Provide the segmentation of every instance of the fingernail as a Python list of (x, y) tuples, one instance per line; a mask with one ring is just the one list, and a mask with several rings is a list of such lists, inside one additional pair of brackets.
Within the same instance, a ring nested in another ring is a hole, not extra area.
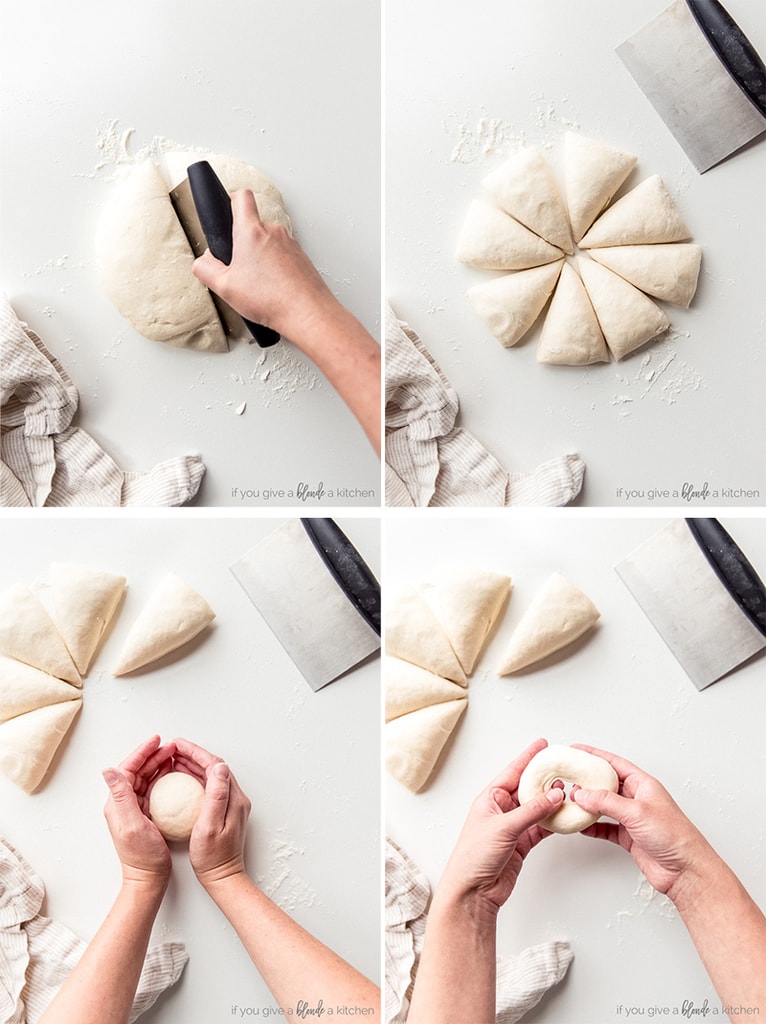
[(217, 763), (214, 767), (213, 771), (216, 777), (223, 780), (228, 779), (229, 775), (229, 770), (228, 766), (224, 763)]
[(546, 792), (545, 796), (551, 804), (558, 804), (561, 802), (565, 792), (559, 788), (553, 788)]
[(104, 779), (108, 786), (110, 786), (117, 781), (118, 775), (115, 769), (111, 768), (106, 768), (108, 769), (103, 770), (102, 775)]

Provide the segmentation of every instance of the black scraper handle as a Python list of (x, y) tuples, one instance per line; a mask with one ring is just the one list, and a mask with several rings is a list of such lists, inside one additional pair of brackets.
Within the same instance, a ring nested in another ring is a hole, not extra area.
[(758, 53), (733, 19), (717, 0), (686, 0), (688, 7), (700, 28), (731, 77), (762, 115), (766, 117), (766, 68)]
[[(209, 248), (214, 257), (227, 265), (231, 263), (233, 249), (232, 236), (233, 219), (229, 194), (208, 161), (199, 161), (189, 166), (187, 170), (188, 178), (197, 214)], [(276, 331), (243, 318), (245, 324), (260, 347), (271, 347), (280, 340), (280, 336)]]
[(307, 534), (332, 576), (359, 613), (379, 636), (381, 628), (381, 592), (379, 583), (357, 550), (332, 518), (301, 518), (301, 522)]
[(712, 518), (686, 519), (687, 525), (708, 561), (730, 595), (757, 629), (766, 637), (766, 588), (739, 547), (718, 520)]

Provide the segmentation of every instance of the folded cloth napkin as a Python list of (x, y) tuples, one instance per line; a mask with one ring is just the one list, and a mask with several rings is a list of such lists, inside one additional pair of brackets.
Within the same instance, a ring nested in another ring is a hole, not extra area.
[(386, 435), (385, 450), (386, 472), (386, 504), (390, 506), (448, 506), (565, 505), (576, 497), (582, 486), (585, 466), (579, 455), (572, 453), (547, 461), (528, 474), (508, 473), (471, 433), (455, 425), (459, 407), (457, 393), (415, 332), (388, 308), (386, 318)]
[[(426, 878), (404, 851), (387, 836), (385, 863), (385, 950), (386, 960), (385, 983), (385, 1024), (404, 1024), (423, 944), (430, 888)], [(559, 941), (543, 943), (525, 950), (519, 955), (497, 957), (496, 1024), (513, 1024), (538, 1003), (547, 990), (562, 980), (574, 955), (568, 943)]]
[(69, 375), (32, 330), (16, 317), (6, 295), (0, 295), (0, 506), (57, 506), (182, 505), (196, 494), (205, 470), (200, 456), (193, 455), (166, 460), (145, 473), (124, 473), (91, 436), (71, 423), (78, 406), (78, 393)]
[[(0, 1020), (5, 1024), (36, 1024), (79, 960), (87, 945), (65, 926), (39, 913), (45, 893), (43, 882), (12, 846), (0, 837)], [(156, 1001), (161, 994), (178, 980), (188, 960), (184, 945), (179, 943), (166, 943), (148, 950), (130, 1017), (131, 1024)]]

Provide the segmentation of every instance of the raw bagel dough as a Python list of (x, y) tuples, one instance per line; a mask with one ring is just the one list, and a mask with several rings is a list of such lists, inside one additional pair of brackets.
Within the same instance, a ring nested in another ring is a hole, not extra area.
[(421, 586), (421, 592), (439, 620), (466, 674), (470, 675), (490, 631), (510, 591), (511, 580), (509, 576), (473, 566), (450, 563), (438, 563), (431, 577)]
[[(195, 257), (171, 202), (168, 186), (156, 164), (148, 158), (133, 168), (115, 190), (105, 206), (97, 229), (96, 244), (99, 277), (105, 292), (123, 317), (144, 337), (176, 346), (208, 351), (226, 352), (228, 348), (225, 332), (209, 291), (193, 276), (192, 267)], [(248, 187), (253, 191), (262, 221), (281, 223), (290, 231), (290, 223), (277, 188), (261, 172), (233, 158), (205, 154), (185, 153), (185, 164), (207, 158), (229, 192)]]
[(509, 348), (516, 344), (531, 328), (551, 294), (564, 262), (563, 260), (526, 270), (517, 271), (475, 286), (469, 289), (468, 296), (476, 312), (504, 347)]
[(0, 725), (0, 770), (27, 793), (32, 793), (38, 788), (46, 774), (56, 752), (82, 705), (82, 697), (78, 694), (76, 699), (49, 705), (19, 715)]
[(565, 191), (574, 241), (578, 243), (593, 222), (605, 208), (636, 165), (637, 159), (635, 155), (619, 152), (598, 141), (585, 137), (574, 132), (567, 132), (565, 136)]
[(568, 254), (574, 253), (568, 217), (552, 174), (542, 154), (533, 146), (517, 152), (483, 180), (483, 184), (498, 205), (504, 210), (534, 232)]
[(398, 658), (385, 655), (383, 662), (383, 675), (385, 690), (385, 716), (387, 722), (429, 705), (465, 698), (466, 694), (465, 688), (416, 665)]
[(587, 248), (618, 245), (657, 244), (684, 241), (690, 237), (690, 233), (664, 183), (657, 174), (646, 179), (611, 206), (594, 224), (580, 242), (581, 248)]
[(412, 663), (433, 673), (463, 686), (467, 684), (466, 676), (445, 632), (421, 593), (411, 585), (401, 589), (388, 604), (385, 616), (385, 649), (388, 654)]
[(537, 351), (537, 362), (564, 365), (581, 365), (610, 360), (609, 351), (592, 305), (581, 279), (569, 264), (564, 263), (540, 336)]
[(664, 331), (671, 325), (669, 319), (663, 310), (646, 295), (618, 275), (588, 257), (580, 256), (578, 260), (578, 268), (596, 314), (608, 347), (618, 361)]
[(459, 240), (456, 255), (457, 261), (476, 268), (495, 270), (519, 270), (545, 264), (562, 258), (562, 251), (537, 235), (505, 212), (483, 200), (474, 200), (470, 205)]
[(43, 604), (32, 590), (19, 583), (0, 595), (0, 652), (68, 682), (80, 687), (82, 680), (60, 634)]
[(187, 583), (171, 573), (164, 578), (134, 623), (125, 641), (116, 667), (113, 671), (113, 676), (121, 676), (144, 666), (175, 650), (195, 637), (212, 622), (216, 614), (205, 599)]
[(82, 692), (72, 685), (37, 669), (20, 661), (0, 655), (0, 723), (44, 706), (80, 698)]
[(663, 244), (607, 247), (590, 249), (589, 253), (594, 260), (605, 266), (642, 291), (659, 299), (688, 308), (696, 291), (702, 256), (702, 246), (690, 243), (668, 243)]
[(183, 842), (188, 840), (201, 810), (205, 792), (204, 788), (197, 779), (188, 774), (180, 772), (172, 772), (160, 778), (154, 785), (150, 795), (150, 817), (166, 840)]
[[(538, 752), (523, 771), (518, 784), (518, 799), (522, 804), (551, 789), (556, 780), (576, 784), (585, 789), (618, 791), (619, 778), (610, 764), (602, 758), (579, 749), (563, 745), (551, 745)], [(598, 820), (599, 815), (588, 812), (567, 797), (553, 814), (541, 822), (541, 826), (552, 832), (567, 834), (581, 831)]]
[(124, 576), (66, 563), (52, 563), (50, 577), (56, 622), (68, 649), (80, 673), (85, 675), (101, 638), (119, 603), (125, 589), (126, 580)]
[(467, 705), (467, 698), (431, 705), (401, 716), (387, 723), (385, 727), (385, 748), (386, 768), (391, 775), (413, 792), (417, 792), (423, 788), (431, 775), (442, 750)]
[(591, 600), (573, 584), (560, 574), (554, 573), (540, 589), (522, 617), (512, 635), (498, 674), (502, 676), (526, 667), (568, 645), (588, 630), (600, 618), (600, 613)]

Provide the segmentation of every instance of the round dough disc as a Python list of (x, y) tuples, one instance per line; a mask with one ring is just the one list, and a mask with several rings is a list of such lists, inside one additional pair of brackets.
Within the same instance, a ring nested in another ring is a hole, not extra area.
[[(547, 792), (557, 780), (578, 785), (585, 789), (604, 789), (617, 792), (619, 785), (619, 778), (610, 764), (602, 758), (579, 749), (563, 745), (551, 745), (538, 752), (523, 771), (518, 786), (518, 796), (520, 803), (525, 803), (542, 793)], [(588, 812), (567, 797), (556, 811), (541, 822), (542, 827), (552, 832), (567, 834), (581, 831), (598, 820), (599, 815)]]
[(152, 789), (150, 796), (150, 816), (165, 839), (169, 841), (188, 841), (201, 809), (204, 796), (204, 788), (193, 776), (180, 772), (171, 772), (158, 780)]

